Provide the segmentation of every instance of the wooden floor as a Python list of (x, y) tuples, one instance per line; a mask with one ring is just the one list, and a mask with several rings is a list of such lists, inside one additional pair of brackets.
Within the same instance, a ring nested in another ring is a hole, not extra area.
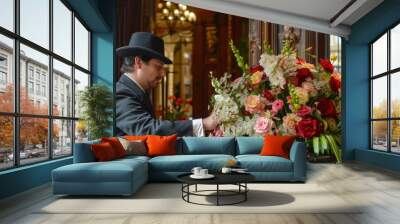
[(306, 224), (319, 223), (359, 223), (400, 224), (400, 174), (391, 172), (357, 163), (347, 163), (343, 165), (327, 164), (309, 164), (308, 183), (317, 183), (350, 203), (355, 202), (362, 202), (367, 205), (362, 208), (361, 213), (353, 214), (235, 214), (115, 214), (39, 214), (33, 213), (37, 208), (54, 200), (49, 185), (40, 187), (31, 191), (13, 197), (0, 202), (0, 223), (10, 224), (15, 223), (41, 224), (60, 223), (84, 223), (127, 224), (131, 223), (150, 224), (178, 224), (182, 223), (215, 224), (226, 223), (230, 224), (275, 223), (302, 223)]

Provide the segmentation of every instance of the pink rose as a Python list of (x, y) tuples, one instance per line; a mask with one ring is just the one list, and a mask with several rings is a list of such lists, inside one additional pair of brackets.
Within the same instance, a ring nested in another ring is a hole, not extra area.
[(275, 113), (277, 113), (283, 108), (284, 104), (283, 100), (277, 99), (279, 100), (275, 100), (272, 104), (272, 111)]
[(265, 134), (271, 132), (274, 125), (274, 123), (271, 119), (263, 117), (258, 117), (260, 118), (257, 118), (254, 128), (255, 132), (259, 134)]
[(296, 114), (299, 116), (304, 117), (310, 114), (311, 114), (312, 110), (312, 108), (308, 106), (304, 105), (302, 105), (300, 109), (296, 111)]

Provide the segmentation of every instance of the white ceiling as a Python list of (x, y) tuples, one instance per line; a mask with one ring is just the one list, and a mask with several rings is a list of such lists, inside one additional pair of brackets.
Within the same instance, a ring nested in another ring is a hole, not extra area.
[[(350, 26), (382, 2), (384, 0), (171, 0), (172, 2), (184, 4), (194, 7), (253, 19), (297, 27), (310, 30), (346, 37), (351, 33)], [(343, 8), (347, 8), (344, 11), (340, 12)], [(349, 4), (349, 7), (345, 7)]]

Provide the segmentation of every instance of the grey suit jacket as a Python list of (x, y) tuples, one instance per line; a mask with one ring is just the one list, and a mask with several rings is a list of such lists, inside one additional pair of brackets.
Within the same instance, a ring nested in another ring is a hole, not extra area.
[(155, 117), (154, 110), (148, 94), (144, 92), (135, 82), (125, 75), (122, 75), (116, 85), (116, 117), (117, 135), (146, 135), (150, 134), (159, 135), (169, 135), (176, 134), (179, 136), (193, 136), (193, 128), (191, 120), (178, 121), (158, 120)]

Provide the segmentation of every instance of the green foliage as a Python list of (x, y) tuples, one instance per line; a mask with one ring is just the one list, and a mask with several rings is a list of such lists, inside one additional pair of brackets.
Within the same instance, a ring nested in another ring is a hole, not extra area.
[(229, 44), (234, 55), (236, 59), (238, 65), (241, 69), (243, 73), (246, 73), (248, 71), (249, 67), (249, 66), (245, 61), (245, 60), (233, 43), (232, 39), (231, 41), (230, 39)]
[(80, 94), (80, 106), (83, 110), (81, 118), (86, 122), (89, 133), (89, 139), (95, 139), (109, 135), (106, 130), (111, 127), (112, 123), (112, 111), (113, 103), (112, 92), (105, 86), (100, 84), (96, 84), (85, 88)]
[(263, 51), (270, 55), (273, 55), (273, 50), (271, 46), (268, 42), (269, 41), (264, 41), (263, 46)]

